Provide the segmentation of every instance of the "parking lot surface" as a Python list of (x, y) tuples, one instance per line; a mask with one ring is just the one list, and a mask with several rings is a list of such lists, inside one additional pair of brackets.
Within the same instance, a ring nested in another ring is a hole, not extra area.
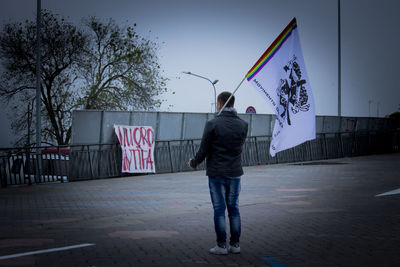
[(240, 209), (242, 221), (241, 253), (237, 255), (217, 256), (209, 254), (209, 248), (215, 246), (212, 209), (208, 187), (208, 181), (204, 171), (136, 176), (76, 182), (44, 184), (0, 189), (0, 266), (275, 266), (400, 266), (400, 154), (391, 154), (300, 163), (246, 167), (242, 181), (242, 191), (240, 197)]

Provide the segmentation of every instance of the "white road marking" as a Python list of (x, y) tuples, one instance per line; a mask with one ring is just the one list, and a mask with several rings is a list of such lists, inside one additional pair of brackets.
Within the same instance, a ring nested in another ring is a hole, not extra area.
[(385, 196), (389, 195), (400, 194), (400, 188), (395, 190), (394, 190), (380, 194), (376, 195), (376, 197)]
[(0, 260), (8, 259), (13, 258), (31, 255), (40, 254), (45, 253), (54, 252), (72, 249), (90, 246), (96, 245), (94, 244), (89, 243), (85, 243), (83, 244), (68, 246), (64, 247), (56, 248), (41, 250), (34, 251), (22, 253), (0, 256)]

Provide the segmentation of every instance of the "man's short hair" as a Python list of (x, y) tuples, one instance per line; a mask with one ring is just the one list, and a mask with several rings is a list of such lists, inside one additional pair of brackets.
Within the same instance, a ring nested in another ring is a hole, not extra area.
[(226, 91), (219, 94), (217, 99), (218, 103), (219, 103), (223, 106), (229, 98), (232, 95), (232, 96), (227, 105), (225, 106), (228, 107), (234, 107), (235, 97), (229, 92)]

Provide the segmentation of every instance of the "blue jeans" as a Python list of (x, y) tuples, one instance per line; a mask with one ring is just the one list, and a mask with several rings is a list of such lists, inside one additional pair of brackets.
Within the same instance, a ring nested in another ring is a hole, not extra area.
[(241, 222), (239, 210), (239, 196), (241, 188), (240, 181), (240, 177), (232, 178), (213, 177), (209, 177), (209, 182), (210, 194), (214, 211), (214, 224), (217, 237), (217, 243), (220, 247), (226, 245), (226, 232), (225, 213), (226, 207), (228, 210), (228, 214), (230, 226), (230, 244), (232, 245), (239, 244), (239, 242), (241, 231)]

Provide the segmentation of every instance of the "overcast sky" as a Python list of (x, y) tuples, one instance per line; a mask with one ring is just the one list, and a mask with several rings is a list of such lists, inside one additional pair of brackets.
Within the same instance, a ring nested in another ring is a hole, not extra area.
[[(42, 0), (42, 7), (60, 14), (79, 24), (82, 17), (94, 15), (101, 18), (114, 18), (118, 23), (126, 25), (136, 23), (139, 33), (148, 38), (157, 41), (160, 45), (159, 55), (162, 68), (169, 79), (168, 86), (171, 92), (162, 96), (166, 101), (162, 107), (162, 111), (193, 112), (210, 112), (214, 96), (212, 85), (207, 81), (180, 73), (185, 70), (219, 81), (216, 85), (217, 93), (224, 91), (233, 91), (248, 71), (293, 17), (297, 18), (299, 33), (308, 74), (315, 99), (317, 115), (337, 115), (338, 61), (337, 16), (337, 0), (284, 0), (280, 1), (256, 0), (148, 0), (144, 1), (126, 0), (68, 0)], [(397, 111), (400, 103), (400, 81), (397, 73), (400, 56), (398, 50), (400, 43), (397, 24), (400, 1), (394, 0), (341, 0), (342, 34), (342, 116), (383, 116)], [(0, 25), (10, 21), (20, 21), (26, 19), (36, 19), (36, 0), (1, 0)], [(243, 114), (247, 106), (254, 106), (258, 113), (273, 113), (251, 84), (244, 82), (237, 93), (236, 108)], [(2, 112), (0, 118), (3, 125), (0, 146), (4, 144), (5, 137), (8, 133), (6, 115)]]

